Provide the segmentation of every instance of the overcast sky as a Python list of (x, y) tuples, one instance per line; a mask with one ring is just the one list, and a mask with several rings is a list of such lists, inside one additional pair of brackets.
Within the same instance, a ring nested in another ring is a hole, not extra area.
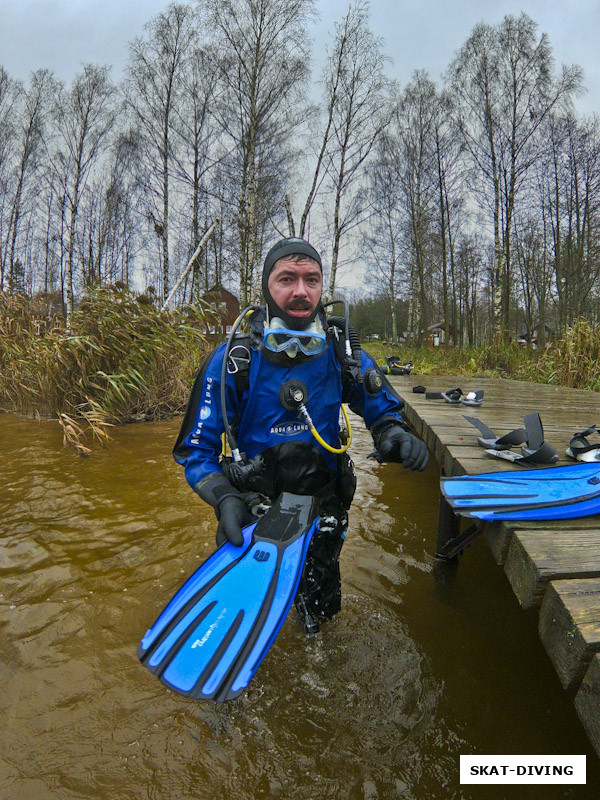
[[(384, 39), (387, 53), (393, 60), (389, 72), (403, 85), (416, 68), (426, 69), (437, 82), (456, 51), (465, 40), (478, 21), (497, 23), (507, 14), (528, 13), (549, 36), (557, 65), (577, 63), (584, 67), (587, 93), (575, 103), (581, 113), (600, 112), (600, 0), (460, 0), (371, 0), (372, 25), (376, 34)], [(127, 42), (142, 33), (144, 23), (168, 6), (166, 0), (0, 0), (0, 63), (12, 76), (26, 80), (31, 71), (44, 66), (68, 83), (85, 61), (113, 65), (113, 79), (120, 80), (127, 57)], [(335, 20), (342, 16), (348, 5), (347, 0), (316, 0), (321, 17), (308, 33), (318, 49), (323, 50)]]

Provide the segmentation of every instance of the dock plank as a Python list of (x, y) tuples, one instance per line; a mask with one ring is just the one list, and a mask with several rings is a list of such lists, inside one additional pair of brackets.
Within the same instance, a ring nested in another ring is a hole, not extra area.
[(600, 529), (564, 531), (558, 531), (546, 528), (542, 530), (514, 530), (504, 567), (507, 577), (520, 604), (525, 610), (539, 606), (548, 583), (552, 580), (591, 577), (600, 577)]
[(540, 636), (564, 688), (569, 690), (577, 688), (584, 676), (594, 654), (600, 651), (600, 578), (588, 578), (584, 579), (562, 580), (550, 582), (540, 607), (539, 626)]

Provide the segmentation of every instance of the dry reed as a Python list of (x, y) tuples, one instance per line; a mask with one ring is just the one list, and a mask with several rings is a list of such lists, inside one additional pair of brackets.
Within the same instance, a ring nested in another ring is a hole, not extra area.
[(9, 411), (58, 419), (63, 428), (65, 443), (73, 445), (81, 454), (87, 449), (82, 440), (89, 432), (100, 444), (106, 441), (111, 423), (166, 417), (184, 409), (193, 376), (208, 349), (203, 333), (209, 310), (193, 307), (160, 313), (151, 303), (140, 301), (126, 288), (99, 287), (89, 292), (74, 312), (68, 332), (59, 315), (48, 314), (46, 307), (24, 296), (0, 293), (0, 404)]

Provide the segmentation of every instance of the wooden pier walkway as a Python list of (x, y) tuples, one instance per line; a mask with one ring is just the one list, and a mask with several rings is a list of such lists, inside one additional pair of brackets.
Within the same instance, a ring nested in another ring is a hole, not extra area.
[[(520, 605), (525, 609), (538, 608), (540, 637), (564, 688), (573, 693), (576, 710), (592, 744), (600, 757), (600, 515), (561, 521), (486, 523), (483, 533), (498, 564), (502, 565)], [(564, 456), (570, 437), (593, 424), (600, 424), (600, 393), (503, 379), (426, 376), (391, 376), (391, 381), (406, 402), (405, 416), (429, 447), (445, 476), (523, 469), (507, 462), (489, 457), (477, 443), (478, 431), (464, 419), (464, 415), (479, 417), (499, 436), (523, 425), (523, 416), (538, 410), (543, 423), (545, 439), (558, 449), (560, 465), (576, 463)], [(482, 406), (477, 408), (448, 404), (443, 400), (427, 400), (424, 394), (413, 394), (412, 387), (419, 384), (426, 386), (428, 391), (437, 392), (460, 387), (466, 392), (481, 389), (485, 392)], [(600, 437), (590, 439), (600, 444)]]

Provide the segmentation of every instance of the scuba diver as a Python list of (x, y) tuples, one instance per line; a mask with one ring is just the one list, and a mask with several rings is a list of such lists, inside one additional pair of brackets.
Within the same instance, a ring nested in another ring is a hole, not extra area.
[[(216, 348), (203, 364), (196, 379), (173, 454), (193, 490), (214, 509), (218, 521), (217, 542), (242, 546), (242, 528), (254, 519), (252, 508), (257, 513), (284, 492), (318, 497), (321, 521), (311, 541), (294, 604), (308, 633), (318, 631), (320, 622), (329, 620), (342, 608), (339, 560), (356, 483), (352, 462), (346, 452), (348, 431), (340, 430), (340, 408), (349, 424), (343, 403), (363, 418), (372, 435), (378, 461), (398, 462), (410, 470), (425, 470), (430, 455), (425, 444), (411, 433), (402, 416), (403, 402), (361, 346), (346, 317), (327, 317), (322, 300), (323, 275), (321, 257), (315, 248), (302, 238), (286, 238), (274, 244), (265, 258), (261, 285), (267, 308), (254, 306), (241, 314), (227, 342)], [(233, 456), (222, 456), (222, 433), (227, 435)], [(249, 324), (250, 334), (238, 334), (235, 330), (244, 318)]]

